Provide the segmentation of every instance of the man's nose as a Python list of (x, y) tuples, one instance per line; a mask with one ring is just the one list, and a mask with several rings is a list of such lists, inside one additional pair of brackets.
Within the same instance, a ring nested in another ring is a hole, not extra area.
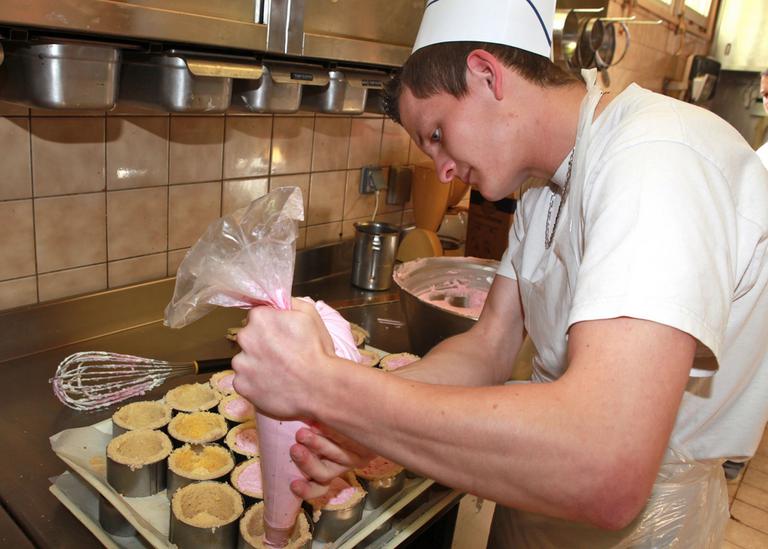
[(442, 155), (434, 159), (437, 176), (444, 183), (448, 183), (452, 181), (455, 176), (456, 169), (456, 165), (454, 161), (445, 155)]

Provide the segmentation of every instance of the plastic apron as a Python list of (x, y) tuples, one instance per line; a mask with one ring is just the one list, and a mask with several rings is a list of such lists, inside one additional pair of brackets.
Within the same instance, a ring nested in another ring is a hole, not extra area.
[[(721, 461), (702, 462), (693, 460), (682, 446), (672, 439), (646, 507), (630, 525), (619, 531), (605, 531), (586, 525), (515, 510), (497, 505), (488, 546), (492, 548), (629, 548), (687, 547), (701, 549), (720, 547), (728, 517), (728, 497)], [(534, 312), (525, 316), (526, 329), (539, 354), (533, 360), (533, 382), (552, 382), (563, 374), (567, 361), (567, 334), (569, 311), (583, 250), (583, 235), (581, 202), (586, 170), (586, 158), (594, 114), (602, 93), (596, 83), (596, 70), (582, 71), (588, 92), (581, 106), (569, 193), (550, 250), (544, 250), (545, 221), (540, 219), (537, 230), (530, 230), (526, 240), (535, 239), (521, 245), (512, 259), (516, 269), (524, 310)]]

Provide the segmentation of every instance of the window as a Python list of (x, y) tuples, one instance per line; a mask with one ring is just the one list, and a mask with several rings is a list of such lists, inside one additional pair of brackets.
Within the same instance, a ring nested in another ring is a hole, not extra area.
[(679, 26), (685, 26), (688, 31), (710, 38), (713, 32), (715, 15), (717, 10), (718, 0), (637, 0), (637, 4), (657, 16)]
[(684, 16), (687, 21), (696, 27), (709, 38), (711, 37), (714, 26), (714, 22), (716, 11), (716, 0), (684, 0)]
[(685, 0), (685, 7), (702, 16), (707, 17), (709, 14), (712, 3), (712, 0)]

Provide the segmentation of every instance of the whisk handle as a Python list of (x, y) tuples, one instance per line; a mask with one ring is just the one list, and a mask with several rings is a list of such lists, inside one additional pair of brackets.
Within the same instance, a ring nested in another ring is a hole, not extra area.
[(215, 372), (227, 369), (231, 367), (231, 357), (226, 358), (220, 358), (200, 360), (195, 361), (196, 370), (196, 374), (199, 374)]

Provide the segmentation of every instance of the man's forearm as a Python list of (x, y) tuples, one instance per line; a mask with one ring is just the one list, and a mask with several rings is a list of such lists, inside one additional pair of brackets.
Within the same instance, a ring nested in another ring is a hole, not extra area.
[(521, 346), (524, 336), (523, 320), (516, 281), (502, 277), (497, 277), (491, 287), (480, 318), (469, 331), (447, 339), (433, 348), (421, 361), (397, 370), (397, 376), (432, 384), (471, 386), (484, 386), (504, 383), (510, 377), (514, 361)]
[[(483, 386), (503, 383), (509, 377), (516, 351), (496, 349), (484, 343), (480, 331), (474, 329), (442, 341), (436, 346), (420, 361), (399, 369), (393, 373), (407, 379), (433, 384), (471, 386)], [(522, 342), (522, 334), (517, 338), (520, 342), (510, 341), (509, 349), (519, 349)]]

